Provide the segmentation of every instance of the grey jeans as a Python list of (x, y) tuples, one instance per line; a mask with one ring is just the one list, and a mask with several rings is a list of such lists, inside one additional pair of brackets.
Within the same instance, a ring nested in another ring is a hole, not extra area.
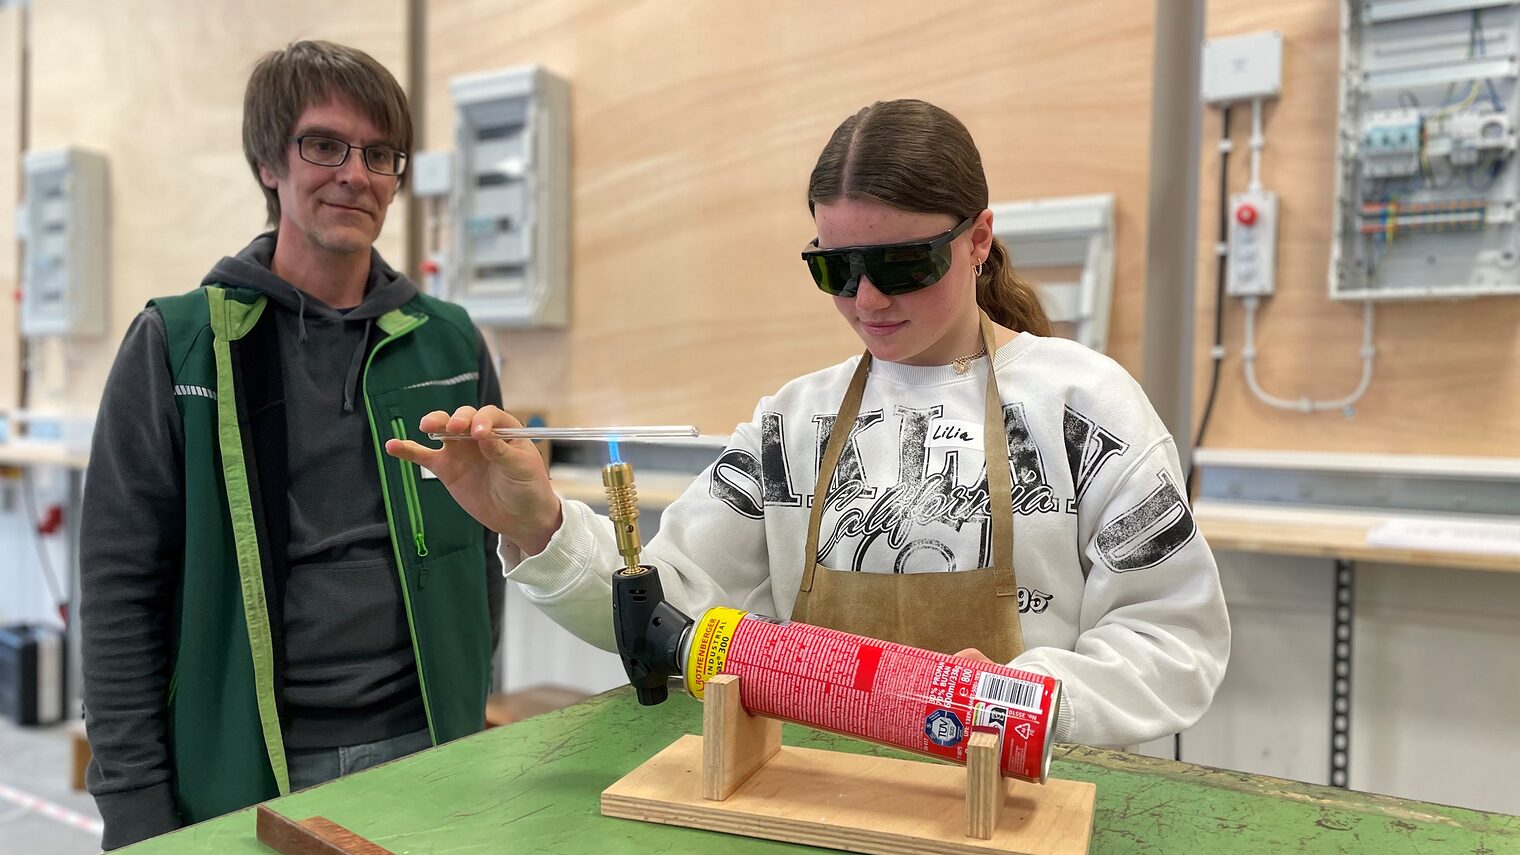
[(291, 791), (304, 789), (405, 756), (430, 747), (432, 743), (428, 730), (423, 730), (369, 743), (326, 749), (287, 752), (287, 759)]

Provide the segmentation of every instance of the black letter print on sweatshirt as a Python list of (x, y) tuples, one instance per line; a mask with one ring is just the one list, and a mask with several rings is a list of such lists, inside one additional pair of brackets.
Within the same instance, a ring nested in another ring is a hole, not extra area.
[[(826, 489), (825, 494), (849, 486), (855, 498), (873, 499), (877, 494), (877, 488), (867, 486), (857, 438), (866, 429), (883, 421), (884, 413), (881, 409), (857, 414), (855, 423), (847, 435), (835, 472), (833, 480)], [(820, 474), (828, 440), (837, 416), (836, 414), (816, 414), (812, 419), (816, 427), (816, 453), (814, 462), (815, 482)], [(806, 506), (812, 508), (812, 494), (807, 497)]]
[(1138, 504), (1107, 525), (1095, 539), (1098, 551), (1114, 572), (1124, 572), (1152, 567), (1165, 560), (1188, 543), (1196, 532), (1196, 526), (1187, 506), (1168, 473), (1158, 472), (1160, 485)]
[[(1060, 506), (1048, 482), (1038, 446), (1031, 437), (1022, 402), (1004, 405), (1003, 410), (1005, 431), (1011, 465), (1013, 510), (1016, 515), (1059, 511)], [(992, 501), (998, 501), (1000, 497), (992, 497)]]
[(1127, 443), (1089, 419), (1067, 407), (1064, 412), (1063, 424), (1066, 450), (1075, 494), (1066, 504), (1067, 513), (1076, 513), (1080, 500), (1100, 469), (1110, 460), (1124, 453), (1129, 447)]
[(713, 466), (710, 482), (710, 493), (744, 516), (754, 519), (763, 519), (763, 505), (794, 507), (802, 505), (801, 497), (792, 488), (786, 461), (783, 415), (769, 411), (761, 416), (761, 458), (757, 460), (752, 453), (744, 449), (728, 448)]

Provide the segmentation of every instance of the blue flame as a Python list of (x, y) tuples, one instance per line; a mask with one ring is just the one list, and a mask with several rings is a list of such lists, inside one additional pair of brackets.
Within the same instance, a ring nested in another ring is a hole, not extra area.
[(619, 442), (615, 439), (609, 441), (609, 463), (617, 463), (621, 462)]

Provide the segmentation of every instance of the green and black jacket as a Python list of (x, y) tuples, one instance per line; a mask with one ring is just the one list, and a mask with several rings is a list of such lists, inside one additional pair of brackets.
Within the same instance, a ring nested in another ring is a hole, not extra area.
[[(287, 424), (273, 305), (254, 288), (206, 286), (184, 295), (152, 301), (162, 319), (173, 398), (182, 428), (183, 551), (173, 562), (180, 572), (155, 603), (127, 603), (168, 611), (165, 642), (170, 658), (165, 736), (174, 809), (186, 825), (289, 792), (287, 758), (281, 731), (284, 587), (288, 577)], [(483, 344), (463, 309), (419, 294), (378, 318), (359, 378), (429, 730), (436, 745), (481, 730), (492, 670), (493, 630), (483, 529), (454, 502), (440, 482), (382, 451), (386, 438), (423, 439), (416, 426), (423, 413), (481, 403), (478, 383)], [(86, 634), (113, 619), (84, 604)], [(91, 782), (106, 817), (106, 802), (98, 793), (119, 782), (97, 780)], [(90, 471), (108, 481), (110, 460), (97, 460)], [(87, 485), (86, 514), (106, 515), (98, 500), (92, 509)], [(107, 816), (107, 847), (114, 836)]]

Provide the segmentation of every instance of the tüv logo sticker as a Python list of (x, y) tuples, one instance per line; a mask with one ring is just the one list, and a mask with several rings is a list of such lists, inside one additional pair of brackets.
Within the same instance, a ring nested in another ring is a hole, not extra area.
[(927, 717), (924, 730), (927, 737), (933, 742), (941, 746), (949, 747), (957, 744), (961, 741), (964, 731), (964, 727), (959, 719), (953, 712), (946, 710), (938, 710)]

